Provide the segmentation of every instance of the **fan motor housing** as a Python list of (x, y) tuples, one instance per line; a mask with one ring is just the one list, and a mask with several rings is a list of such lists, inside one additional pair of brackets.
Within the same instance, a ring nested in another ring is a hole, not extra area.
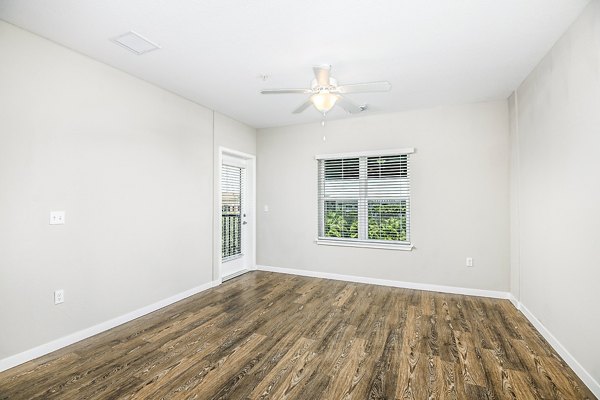
[(330, 91), (335, 89), (336, 87), (337, 89), (337, 81), (334, 77), (329, 77), (329, 86), (325, 87), (326, 86), (319, 86), (319, 85), (316, 79), (311, 80), (311, 89), (316, 93), (323, 91), (321, 90), (326, 90)]

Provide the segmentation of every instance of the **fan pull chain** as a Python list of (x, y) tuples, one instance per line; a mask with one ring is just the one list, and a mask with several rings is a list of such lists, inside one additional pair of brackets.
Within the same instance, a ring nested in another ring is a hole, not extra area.
[[(325, 128), (326, 120), (326, 114), (328, 113), (324, 112), (323, 113), (323, 120), (322, 118), (321, 124), (322, 128)], [(322, 140), (323, 138), (323, 141), (326, 141), (326, 136), (324, 133)]]

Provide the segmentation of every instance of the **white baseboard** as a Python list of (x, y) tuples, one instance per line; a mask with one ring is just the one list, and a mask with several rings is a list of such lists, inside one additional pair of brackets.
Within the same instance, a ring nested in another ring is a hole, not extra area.
[(511, 293), (509, 293), (509, 297), (508, 298), (515, 307), (515, 308), (520, 309), (520, 303), (515, 296)]
[(216, 286), (221, 282), (213, 281), (180, 293), (170, 297), (120, 316), (85, 329), (81, 330), (60, 338), (25, 351), (9, 357), (0, 360), (0, 372), (47, 354), (120, 325), (128, 322), (186, 298)]
[[(505, 299), (510, 300), (524, 315), (587, 386), (594, 393), (596, 397), (600, 398), (600, 385), (538, 319), (521, 303), (510, 293), (506, 292), (428, 284), (407, 282), (322, 272), (306, 270), (283, 268), (261, 265), (257, 265), (252, 270), (272, 272), (336, 280), (429, 291)], [(47, 354), (130, 321), (203, 291), (219, 285), (221, 281), (212, 281), (110, 320), (101, 323), (4, 359), (0, 360), (0, 372)]]
[(407, 282), (401, 281), (383, 279), (340, 274), (306, 270), (283, 268), (261, 265), (256, 265), (257, 270), (297, 275), (311, 277), (345, 281), (395, 287), (429, 291), (476, 296), (503, 299), (509, 299), (510, 295), (508, 292), (479, 289), (455, 287), (431, 284)]
[(596, 397), (600, 398), (600, 385), (552, 334), (523, 304), (518, 301), (512, 293), (507, 292), (437, 285), (389, 280), (331, 273), (297, 269), (282, 268), (262, 265), (257, 265), (256, 270), (312, 277), (346, 281), (412, 289), (430, 291), (486, 297), (510, 300), (513, 305), (525, 315), (525, 316), (587, 386), (595, 395)]
[(517, 303), (516, 306), (538, 331), (579, 377), (584, 383), (594, 394), (598, 398), (600, 398), (600, 383), (594, 379), (592, 375), (584, 368), (546, 327), (542, 322), (537, 319), (532, 312), (520, 302), (515, 299)]

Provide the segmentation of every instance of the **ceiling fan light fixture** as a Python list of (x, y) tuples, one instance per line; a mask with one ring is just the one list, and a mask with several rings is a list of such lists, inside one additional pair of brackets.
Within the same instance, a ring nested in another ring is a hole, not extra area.
[(311, 83), (310, 88), (293, 88), (271, 89), (262, 90), (261, 94), (307, 94), (311, 96), (292, 112), (298, 114), (302, 112), (312, 105), (325, 117), (326, 113), (330, 111), (334, 106), (338, 106), (350, 114), (357, 114), (367, 109), (366, 105), (358, 106), (344, 95), (352, 93), (381, 92), (388, 92), (391, 88), (391, 83), (384, 81), (349, 84), (338, 86), (337, 80), (330, 75), (331, 65), (322, 65), (313, 67), (313, 71), (315, 76)]
[(310, 100), (316, 109), (322, 113), (325, 113), (329, 111), (333, 108), (335, 104), (338, 99), (338, 96), (327, 91), (322, 91), (311, 96)]

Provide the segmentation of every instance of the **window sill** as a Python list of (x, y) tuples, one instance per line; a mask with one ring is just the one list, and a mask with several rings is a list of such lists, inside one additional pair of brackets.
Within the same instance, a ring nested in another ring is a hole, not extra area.
[(411, 244), (395, 244), (377, 243), (357, 242), (337, 240), (320, 239), (316, 239), (315, 242), (318, 245), (336, 246), (347, 247), (370, 248), (391, 250), (410, 251), (415, 247)]

